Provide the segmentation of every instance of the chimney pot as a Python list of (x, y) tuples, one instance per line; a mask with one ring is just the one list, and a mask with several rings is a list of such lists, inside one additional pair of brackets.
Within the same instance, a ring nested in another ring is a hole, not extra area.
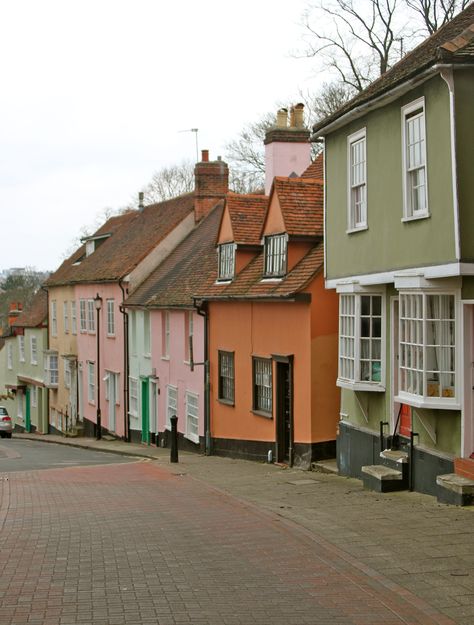
[(286, 108), (282, 108), (277, 111), (276, 127), (280, 128), (287, 128), (288, 124), (288, 112)]
[(295, 105), (294, 110), (294, 124), (296, 128), (304, 128), (304, 104), (300, 103), (299, 103)]
[(209, 162), (209, 150), (205, 149), (204, 149), (200, 152), (202, 152), (202, 162)]

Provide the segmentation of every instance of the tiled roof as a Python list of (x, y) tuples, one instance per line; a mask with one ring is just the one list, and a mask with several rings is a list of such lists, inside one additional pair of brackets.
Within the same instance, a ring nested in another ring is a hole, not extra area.
[(226, 205), (231, 221), (234, 238), (234, 242), (238, 244), (255, 245), (259, 245), (261, 229), (268, 204), (268, 196), (251, 194), (241, 195), (233, 193), (228, 193), (226, 197)]
[[(381, 95), (415, 76), (436, 63), (465, 63), (474, 61), (474, 52), (472, 48), (472, 41), (469, 34), (472, 30), (474, 23), (474, 3), (470, 3), (468, 7), (424, 41), (365, 89), (331, 115), (314, 125), (313, 132), (317, 133), (324, 128), (353, 109)], [(467, 43), (450, 51), (449, 43), (456, 41), (464, 34)]]
[(209, 281), (207, 287), (194, 295), (203, 299), (220, 300), (245, 299), (249, 300), (258, 299), (271, 299), (290, 298), (303, 291), (312, 278), (323, 269), (323, 244), (318, 242), (282, 280), (262, 280), (264, 255), (263, 251), (254, 258), (240, 274), (229, 284), (216, 284)]
[(277, 194), (282, 213), (286, 231), (291, 236), (323, 236), (323, 182), (307, 178), (275, 177), (273, 185), (273, 193)]
[(215, 244), (223, 208), (222, 200), (194, 229), (188, 236), (134, 291), (125, 302), (127, 306), (142, 306), (157, 307), (192, 306), (192, 296), (207, 283), (215, 281), (217, 274), (217, 258)]
[(33, 328), (41, 325), (46, 320), (48, 315), (47, 305), (47, 294), (43, 289), (39, 289), (29, 304), (25, 307), (21, 313), (12, 324), (15, 327), (24, 327)]
[(322, 151), (316, 158), (314, 162), (301, 174), (301, 178), (310, 178), (323, 181), (324, 179), (324, 159)]
[[(85, 246), (83, 246), (67, 260), (60, 267), (46, 282), (46, 286), (50, 286), (88, 282), (115, 281), (125, 276), (131, 271), (185, 218), (194, 211), (194, 194), (190, 193), (170, 200), (147, 206), (141, 211), (132, 211), (123, 215), (109, 219), (94, 235), (112, 232), (112, 236), (108, 238), (89, 256), (85, 258)], [(82, 258), (80, 265), (73, 264)]]

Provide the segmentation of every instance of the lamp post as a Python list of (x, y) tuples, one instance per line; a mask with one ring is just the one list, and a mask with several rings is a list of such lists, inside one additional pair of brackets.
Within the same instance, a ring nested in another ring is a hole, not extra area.
[(94, 299), (95, 308), (97, 312), (97, 326), (96, 330), (97, 344), (97, 370), (96, 374), (97, 378), (97, 407), (96, 430), (96, 439), (99, 440), (101, 439), (101, 419), (100, 396), (100, 313), (102, 305), (102, 299), (98, 293)]

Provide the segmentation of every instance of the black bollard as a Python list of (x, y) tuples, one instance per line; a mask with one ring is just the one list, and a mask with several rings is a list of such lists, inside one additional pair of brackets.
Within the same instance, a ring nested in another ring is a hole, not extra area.
[(178, 418), (175, 414), (170, 417), (171, 427), (171, 438), (170, 461), (172, 463), (178, 463), (178, 437), (177, 424)]

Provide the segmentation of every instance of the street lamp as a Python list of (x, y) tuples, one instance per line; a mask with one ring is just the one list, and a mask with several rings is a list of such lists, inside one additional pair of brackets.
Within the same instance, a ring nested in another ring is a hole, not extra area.
[(101, 419), (100, 396), (100, 312), (102, 305), (102, 299), (98, 293), (94, 299), (95, 308), (97, 312), (97, 326), (96, 330), (97, 344), (97, 369), (96, 373), (97, 381), (97, 407), (96, 430), (96, 439), (99, 440), (101, 439)]

